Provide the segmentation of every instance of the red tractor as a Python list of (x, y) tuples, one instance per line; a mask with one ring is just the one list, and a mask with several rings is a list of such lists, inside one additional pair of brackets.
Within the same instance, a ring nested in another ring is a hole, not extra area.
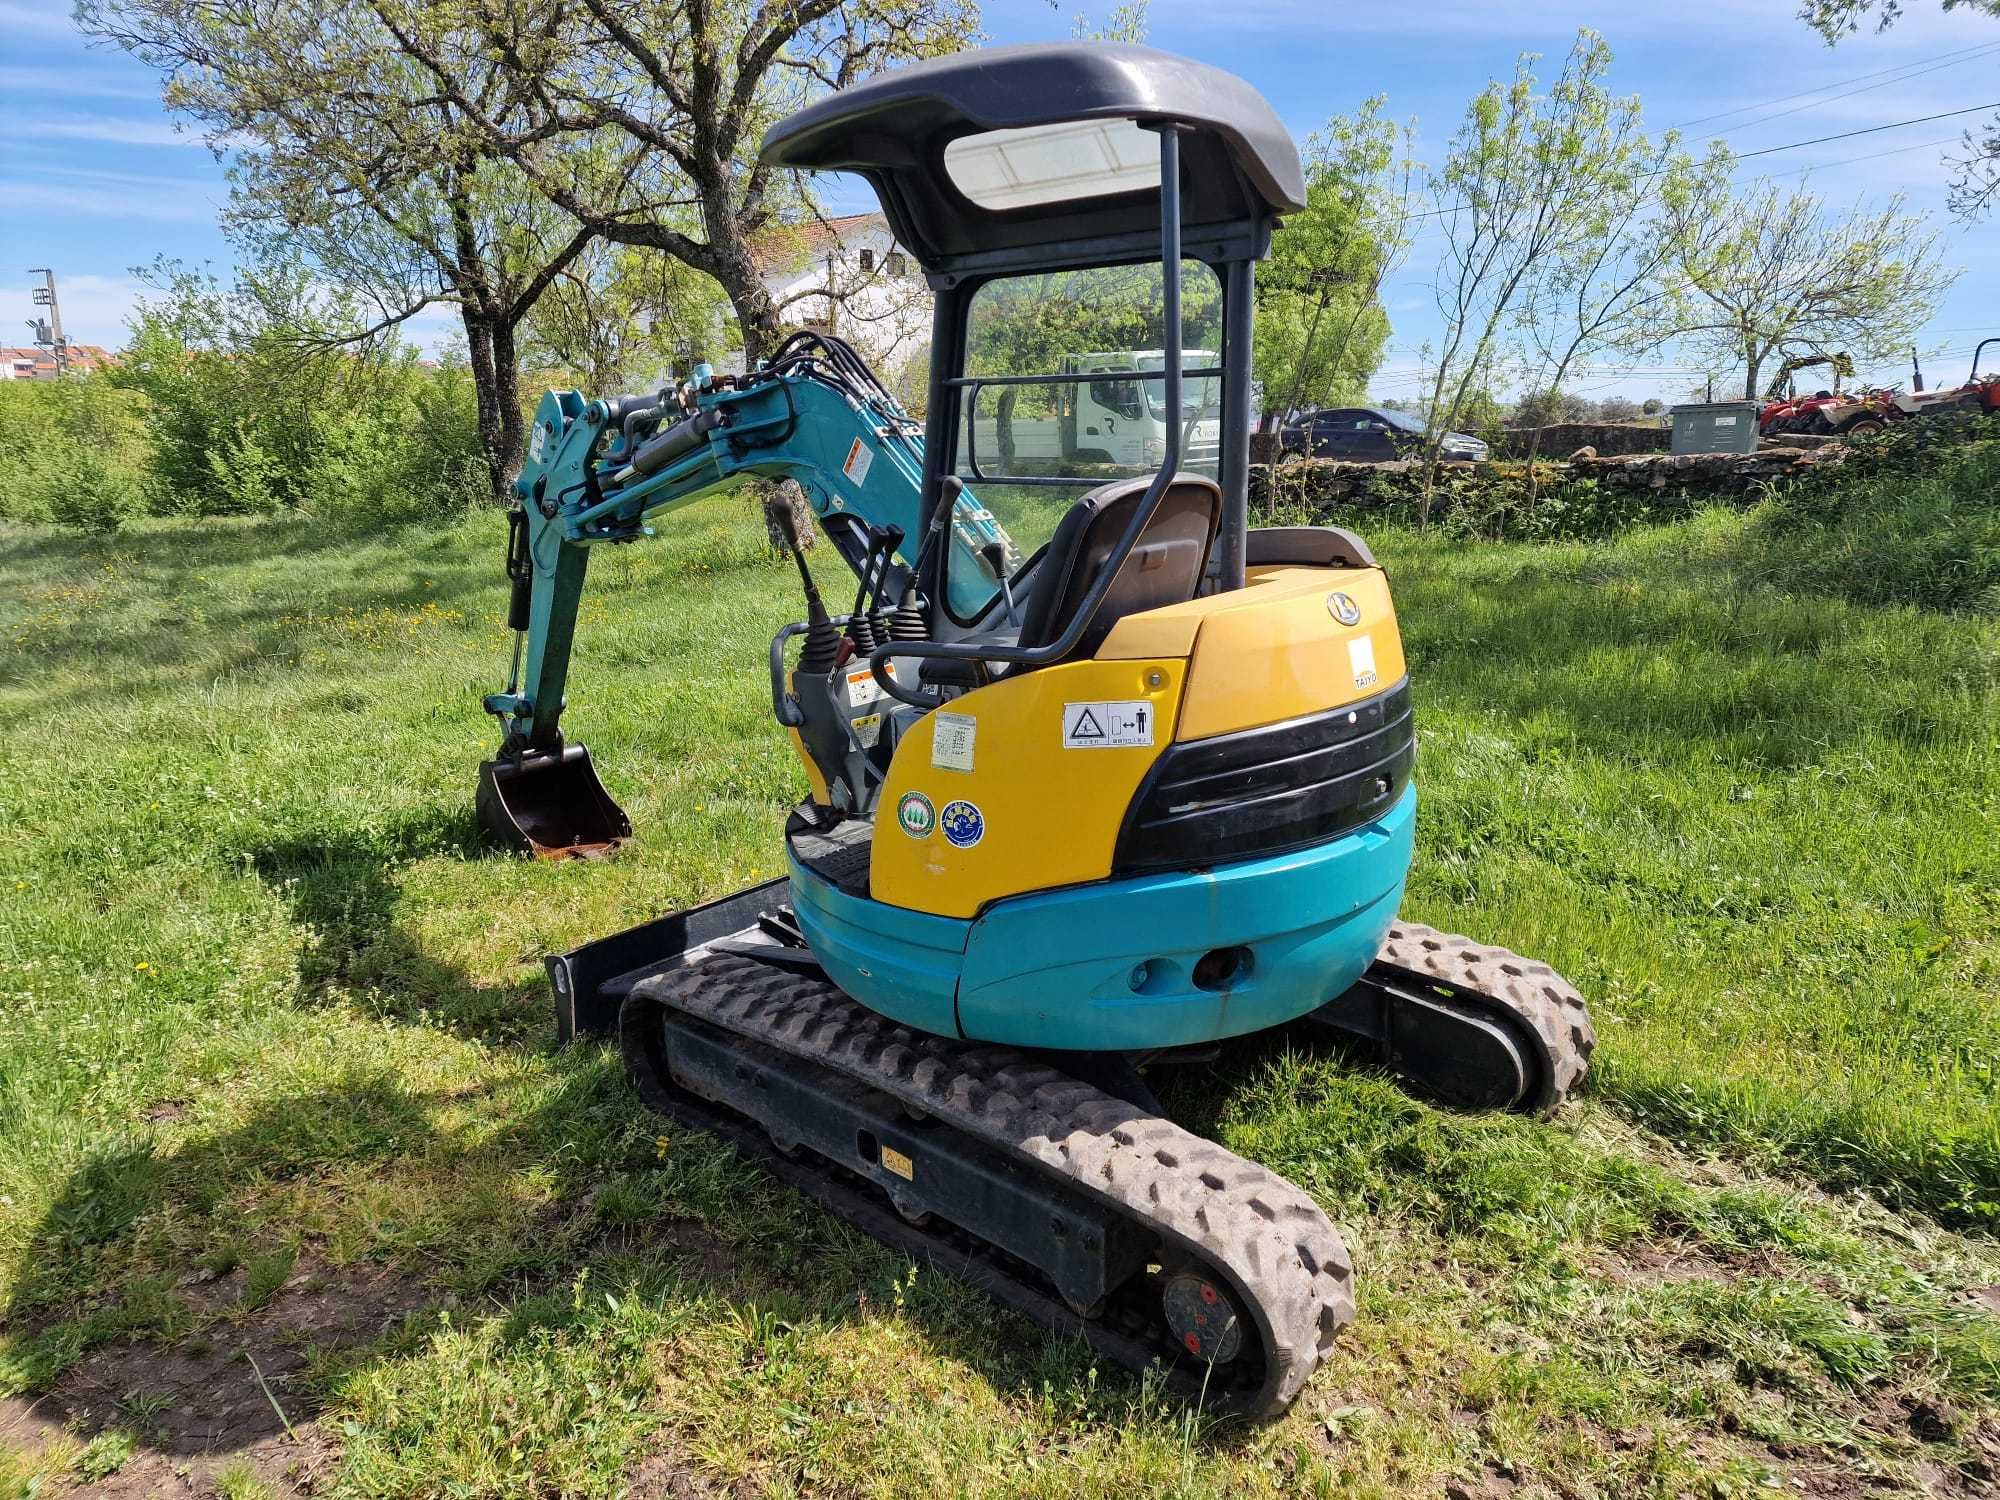
[(1983, 340), (1976, 346), (1968, 379), (1964, 384), (1949, 389), (1927, 392), (1922, 389), (1921, 374), (1916, 377), (1916, 390), (1910, 394), (1898, 396), (1896, 404), (1902, 415), (1909, 416), (1924, 416), (1947, 411), (1973, 411), (1989, 413), (2000, 411), (2000, 367), (1982, 376), (1980, 372), (1981, 361), (1989, 346), (2000, 346), (2000, 336)]
[(1861, 436), (1880, 431), (1892, 422), (1903, 419), (1907, 414), (1898, 404), (1903, 398), (1898, 387), (1875, 387), (1823, 402), (1812, 403), (1815, 408), (1810, 414), (1810, 425), (1803, 426), (1800, 430), (1849, 436)]
[[(1767, 436), (1790, 432), (1828, 430), (1820, 425), (1818, 413), (1823, 406), (1842, 400), (1837, 393), (1841, 381), (1853, 376), (1852, 362), (1846, 354), (1814, 354), (1788, 357), (1782, 364), (1767, 390), (1765, 406), (1760, 410), (1759, 423), (1760, 434)], [(1833, 370), (1835, 390), (1819, 390), (1811, 396), (1801, 396), (1796, 392), (1794, 377), (1798, 371), (1825, 365)]]

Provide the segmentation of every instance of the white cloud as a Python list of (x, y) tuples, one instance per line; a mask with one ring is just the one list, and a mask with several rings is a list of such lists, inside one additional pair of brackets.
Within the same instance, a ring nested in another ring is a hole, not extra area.
[(0, 33), (15, 32), (28, 32), (44, 35), (76, 36), (67, 5), (56, 3), (22, 4), (11, 0), (0, 0)]
[(83, 68), (0, 64), (0, 89), (12, 93), (57, 93), (71, 97), (81, 96), (125, 99), (138, 101), (158, 99), (158, 89), (142, 82), (92, 75)]
[(141, 186), (136, 183), (115, 189), (54, 183), (0, 182), (0, 190), (11, 208), (39, 213), (104, 218), (207, 222), (215, 218), (215, 206), (201, 194), (208, 188), (205, 184), (177, 188), (170, 184)]
[(27, 176), (66, 182), (98, 183), (184, 194), (208, 195), (219, 199), (227, 193), (227, 184), (219, 178), (176, 177), (157, 174), (73, 166), (66, 163), (14, 162), (10, 164), (16, 172)]
[(147, 121), (103, 116), (56, 120), (27, 119), (18, 121), (11, 127), (16, 134), (31, 137), (97, 141), (131, 146), (201, 146), (205, 143), (200, 135), (183, 130), (164, 120)]

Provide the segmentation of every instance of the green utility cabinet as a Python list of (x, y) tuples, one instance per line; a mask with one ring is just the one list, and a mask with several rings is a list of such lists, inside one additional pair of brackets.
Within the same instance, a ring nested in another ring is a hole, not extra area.
[(1758, 403), (1750, 401), (1680, 404), (1671, 409), (1672, 429), (1671, 454), (1730, 453), (1749, 453), (1757, 451), (1759, 440)]

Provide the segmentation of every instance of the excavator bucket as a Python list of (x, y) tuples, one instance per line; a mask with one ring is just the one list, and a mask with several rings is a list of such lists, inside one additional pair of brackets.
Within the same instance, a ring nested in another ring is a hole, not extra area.
[(495, 758), (481, 763), (476, 801), (477, 816), (482, 829), (495, 844), (546, 859), (595, 858), (613, 853), (632, 833), (630, 820), (600, 782), (586, 746), (573, 743), (554, 753)]

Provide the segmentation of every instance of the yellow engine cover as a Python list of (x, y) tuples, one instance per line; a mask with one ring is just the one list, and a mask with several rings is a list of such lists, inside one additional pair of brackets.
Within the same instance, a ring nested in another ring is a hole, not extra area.
[(1406, 667), (1387, 582), (1380, 570), (1285, 567), (1253, 570), (1242, 589), (1124, 618), (1113, 628), (1095, 657), (1010, 677), (964, 695), (916, 724), (899, 742), (877, 806), (869, 894), (887, 905), (967, 919), (995, 899), (1108, 878), (1124, 816), (1149, 768), (1169, 743), (1211, 737), (1326, 711), (1376, 695), (1404, 677)]
[[(892, 905), (939, 915), (968, 918), (999, 897), (1106, 878), (1123, 816), (1146, 772), (1172, 738), (1187, 664), (1183, 659), (1076, 661), (1008, 678), (961, 696), (914, 726), (898, 744), (877, 807), (870, 870), (870, 896)], [(1065, 717), (1069, 704), (1146, 704), (1151, 743), (1065, 749)]]

